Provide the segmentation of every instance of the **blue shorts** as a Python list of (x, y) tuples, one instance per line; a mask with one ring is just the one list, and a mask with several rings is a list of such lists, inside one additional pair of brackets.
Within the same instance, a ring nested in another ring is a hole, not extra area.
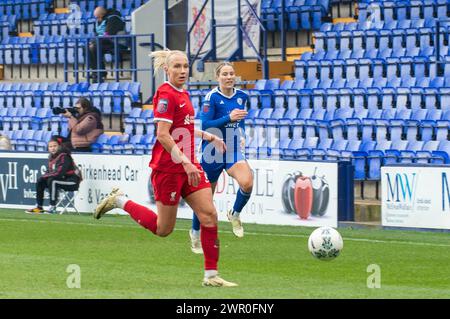
[(224, 154), (223, 161), (219, 163), (216, 162), (212, 163), (208, 163), (204, 161), (202, 156), (201, 165), (211, 183), (215, 183), (219, 179), (220, 175), (224, 169), (228, 170), (235, 164), (241, 161), (245, 160), (245, 156), (242, 153), (238, 152), (233, 154), (227, 153), (229, 154)]

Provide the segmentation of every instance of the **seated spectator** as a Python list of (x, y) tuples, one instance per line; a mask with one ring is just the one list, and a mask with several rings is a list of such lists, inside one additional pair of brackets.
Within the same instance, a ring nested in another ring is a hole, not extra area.
[(91, 144), (95, 142), (100, 135), (104, 132), (101, 118), (101, 114), (99, 110), (93, 106), (89, 100), (85, 98), (80, 98), (77, 102), (75, 107), (78, 112), (76, 117), (70, 112), (66, 110), (62, 115), (69, 119), (69, 134), (68, 138), (70, 141), (73, 151), (78, 152), (91, 152)]
[(0, 134), (0, 150), (12, 150), (12, 147), (11, 142), (8, 136), (7, 136)]
[(37, 207), (25, 211), (28, 213), (44, 213), (43, 205), (44, 201), (44, 192), (47, 187), (50, 195), (50, 206), (48, 212), (52, 214), (56, 213), (56, 207), (59, 191), (61, 189), (68, 191), (74, 191), (78, 189), (81, 179), (81, 175), (78, 168), (75, 164), (69, 150), (62, 145), (62, 140), (58, 138), (54, 138), (48, 142), (49, 155), (47, 172), (39, 178), (36, 184), (36, 195)]
[[(94, 15), (97, 20), (95, 30), (95, 35), (99, 37), (104, 37), (116, 35), (120, 32), (125, 32), (125, 23), (122, 18), (120, 12), (115, 9), (106, 9), (103, 7), (97, 7), (94, 11)], [(89, 44), (89, 68), (95, 70), (100, 69), (105, 70), (104, 55), (105, 53), (112, 52), (114, 48), (114, 42), (109, 39), (102, 38), (96, 41), (96, 39), (92, 39)], [(100, 73), (100, 79), (97, 78), (98, 74), (97, 72), (91, 73), (93, 81), (100, 82), (107, 74), (106, 70)], [(100, 48), (99, 47), (100, 56), (97, 57), (97, 43), (99, 44)]]

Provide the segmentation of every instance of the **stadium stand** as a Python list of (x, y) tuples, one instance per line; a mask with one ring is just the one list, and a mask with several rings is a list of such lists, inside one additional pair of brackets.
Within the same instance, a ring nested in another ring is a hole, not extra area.
[[(275, 80), (258, 80), (250, 92), (250, 109), (255, 111), (246, 121), (249, 139), (247, 149), (249, 157), (267, 158), (273, 148), (284, 159), (319, 159), (350, 160), (355, 166), (355, 180), (380, 180), (380, 166), (389, 163), (448, 163), (448, 141), (450, 137), (450, 61), (449, 50), (450, 2), (443, 0), (430, 1), (362, 1), (358, 3), (359, 13), (357, 22), (343, 23), (322, 23), (314, 34), (314, 51), (304, 53), (295, 63), (295, 79), (281, 84)], [(263, 11), (269, 31), (277, 29), (275, 16), (280, 13), (280, 1), (263, 1)], [(260, 126), (274, 126), (279, 128), (279, 135), (271, 145), (257, 132)], [(381, 7), (381, 20), (373, 22), (368, 17), (368, 8), (372, 2)], [(192, 92), (196, 105), (201, 104), (202, 92), (198, 90)], [(436, 32), (442, 36), (436, 44)], [(436, 27), (437, 20), (441, 22), (439, 31)], [(436, 51), (439, 46), (439, 57)], [(272, 116), (277, 111), (277, 117)]]

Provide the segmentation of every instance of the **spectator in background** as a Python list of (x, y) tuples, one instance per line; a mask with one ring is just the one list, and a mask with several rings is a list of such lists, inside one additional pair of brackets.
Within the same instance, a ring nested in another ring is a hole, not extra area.
[(67, 111), (62, 115), (69, 119), (69, 138), (73, 151), (78, 152), (91, 152), (91, 144), (95, 142), (98, 137), (104, 132), (100, 112), (97, 108), (93, 106), (89, 100), (85, 98), (80, 98), (75, 105), (77, 112), (77, 116), (74, 116), (71, 112)]
[(27, 213), (33, 213), (37, 214), (44, 213), (43, 205), (44, 201), (44, 192), (47, 187), (50, 195), (50, 206), (48, 212), (52, 214), (56, 213), (56, 205), (58, 197), (59, 189), (64, 189), (67, 191), (74, 191), (78, 189), (81, 179), (81, 175), (68, 149), (64, 147), (62, 139), (58, 138), (52, 138), (48, 144), (48, 150), (49, 152), (47, 172), (39, 178), (36, 184), (36, 196), (37, 206), (34, 208), (26, 210)]
[(8, 136), (7, 136), (0, 134), (0, 150), (12, 150), (12, 147), (11, 142)]
[[(125, 23), (122, 18), (120, 12), (115, 9), (106, 9), (103, 7), (97, 7), (94, 11), (94, 15), (97, 20), (95, 31), (95, 35), (99, 37), (106, 37), (116, 35), (120, 32), (125, 32)], [(104, 58), (104, 54), (108, 52), (112, 52), (114, 48), (114, 42), (109, 39), (102, 38), (97, 41), (93, 38), (89, 44), (89, 68), (95, 70), (100, 69), (104, 70), (105, 69)], [(100, 82), (102, 78), (106, 77), (107, 73), (105, 70), (99, 73), (101, 79), (97, 79), (98, 72), (92, 72), (93, 81)], [(100, 46), (99, 51), (100, 55), (98, 58), (97, 56), (97, 42)], [(97, 64), (97, 57), (99, 62), (99, 64)]]

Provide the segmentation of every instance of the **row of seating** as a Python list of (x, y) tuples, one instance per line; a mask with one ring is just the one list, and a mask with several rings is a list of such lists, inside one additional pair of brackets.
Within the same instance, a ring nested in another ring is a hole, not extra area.
[(0, 17), (0, 40), (8, 37), (10, 33), (16, 31), (17, 27), (17, 19), (15, 15), (8, 16), (4, 15)]
[(71, 0), (71, 4), (75, 4), (80, 8), (82, 12), (94, 12), (96, 7), (101, 6), (107, 8), (114, 8), (118, 10), (133, 10), (148, 2), (150, 0)]
[[(401, 29), (410, 29), (431, 28), (436, 27), (436, 19), (432, 18), (428, 18), (424, 19), (404, 20), (380, 21), (372, 21), (352, 22), (342, 23), (344, 22), (334, 23), (323, 23), (318, 31), (323, 32), (330, 32), (353, 31), (360, 30), (358, 31), (372, 30), (374, 29), (378, 31), (382, 29), (386, 30)], [(443, 25), (447, 25), (445, 21), (443, 21)]]
[[(0, 44), (0, 64), (15, 65), (22, 65), (39, 64), (43, 65), (52, 64), (62, 64), (66, 63), (73, 64), (77, 58), (79, 64), (85, 64), (85, 54), (87, 45), (87, 41), (81, 37), (78, 41), (78, 51), (76, 55), (75, 42), (69, 41), (67, 43), (67, 51), (65, 48), (65, 42), (63, 36), (51, 36), (49, 37), (37, 36), (24, 38), (14, 37), (11, 39), (19, 39), (10, 42), (19, 42), (15, 44)], [(3, 40), (2, 43), (9, 39), (10, 41), (11, 37)]]
[[(295, 6), (289, 7), (289, 11), (285, 11), (286, 19), (285, 29), (292, 31), (296, 31), (304, 29), (307, 30), (311, 29), (318, 30), (321, 26), (323, 17), (326, 15), (323, 10), (323, 6), (319, 6)], [(272, 11), (263, 12), (262, 15), (264, 24), (268, 31), (278, 31), (282, 29), (282, 23), (281, 14), (280, 10), (273, 9)]]
[[(404, 49), (436, 47), (436, 28), (412, 28), (410, 29), (372, 30), (366, 30), (342, 31), (336, 32), (332, 31), (320, 32), (314, 32), (314, 46), (315, 50), (335, 51), (344, 50), (369, 50), (376, 49), (380, 50), (389, 49), (397, 50)], [(439, 33), (440, 41), (438, 44), (440, 47), (449, 45), (449, 39), (450, 27), (442, 26)]]
[(22, 20), (37, 19), (39, 15), (44, 13), (48, 11), (52, 8), (53, 4), (53, 0), (4, 0), (0, 2), (0, 15), (4, 15), (8, 16), (15, 15), (18, 19)]
[[(246, 121), (250, 136), (257, 135), (261, 137), (265, 137), (270, 136), (274, 139), (283, 139), (288, 138), (299, 139), (317, 137), (321, 139), (350, 140), (374, 141), (385, 140), (406, 140), (411, 141), (448, 140), (450, 124), (449, 113), (444, 113), (446, 120), (437, 119), (435, 121), (431, 115), (431, 119), (415, 120), (407, 120), (399, 118), (362, 118), (352, 117), (352, 111), (342, 109), (340, 113), (326, 112), (322, 110), (303, 110), (298, 114), (299, 118), (291, 119), (292, 120), (271, 118), (267, 119), (259, 117), (254, 119), (252, 122)], [(149, 127), (142, 127), (135, 123), (136, 133), (149, 131)], [(375, 111), (368, 113), (368, 116), (381, 116), (381, 110), (378, 115)], [(312, 118), (304, 118), (309, 114)], [(395, 117), (395, 113), (390, 115)]]
[[(37, 64), (45, 65), (64, 64), (64, 63), (73, 64), (77, 61), (79, 65), (87, 62), (88, 46), (88, 39), (83, 35), (76, 35), (76, 37), (72, 37), (66, 41), (63, 36), (38, 36), (26, 38), (19, 38), (20, 40), (13, 42), (20, 42), (15, 44), (0, 44), (0, 64), (12, 65), (16, 65), (20, 66), (24, 65)], [(118, 40), (117, 46), (120, 48), (124, 40)], [(110, 53), (106, 62), (113, 61)]]
[[(410, 163), (414, 162), (421, 163), (449, 163), (450, 142), (446, 140), (440, 141), (415, 141), (397, 140), (393, 141), (385, 140), (372, 141), (350, 140), (321, 139), (317, 137), (301, 138), (286, 138), (274, 139), (271, 146), (267, 139), (255, 138), (246, 138), (246, 153), (249, 158), (290, 160), (300, 159), (305, 160), (343, 160), (352, 161), (355, 166), (355, 179), (362, 180), (368, 178), (378, 180), (380, 175), (380, 166), (384, 163)], [(93, 146), (94, 152), (121, 154), (149, 154), (156, 139), (154, 133), (130, 135), (128, 134), (111, 136), (102, 135)]]
[(138, 101), (140, 97), (140, 92), (141, 84), (138, 82), (116, 82), (94, 83), (90, 84), (87, 82), (80, 82), (71, 84), (67, 82), (27, 82), (23, 83), (17, 82), (2, 82), (0, 85), (0, 92), (12, 94), (11, 92), (18, 91), (36, 91), (69, 92), (107, 91), (112, 91), (116, 90), (129, 91), (133, 97), (133, 101)]
[(56, 107), (72, 107), (80, 97), (85, 97), (91, 100), (94, 106), (100, 109), (104, 114), (117, 113), (129, 113), (134, 103), (140, 101), (140, 83), (134, 82), (120, 82), (116, 83), (95, 83), (89, 86), (88, 82), (69, 85), (68, 83), (4, 83), (0, 84), (0, 112), (5, 116), (13, 117), (24, 112), (29, 116), (35, 116), (31, 113), (38, 111), (29, 109), (36, 109), (41, 108), (50, 109)]
[(425, 164), (429, 163), (444, 164), (449, 164), (450, 145), (450, 141), (407, 141), (401, 140), (393, 141), (381, 140), (383, 141), (335, 140), (329, 139), (318, 141), (318, 137), (305, 139), (286, 139), (278, 141), (273, 148), (266, 145), (251, 141), (249, 147), (245, 148), (249, 158), (293, 160), (313, 160), (317, 161), (326, 160), (330, 160), (351, 161), (355, 169), (354, 178), (357, 180), (371, 179), (376, 180), (380, 180), (380, 169), (382, 165), (398, 163), (418, 163)]
[[(259, 110), (251, 109), (245, 121), (247, 128), (262, 127), (262, 128), (275, 127), (282, 132), (291, 132), (294, 137), (299, 138), (318, 136), (322, 138), (334, 137), (340, 139), (344, 138), (357, 139), (386, 139), (387, 135), (395, 139), (404, 139), (415, 140), (419, 137), (425, 140), (436, 139), (441, 140), (447, 138), (450, 121), (450, 109), (444, 110), (434, 110), (420, 109), (416, 110), (404, 109), (375, 109), (351, 108), (347, 106), (340, 108), (320, 109), (299, 109), (268, 108)], [(134, 108), (125, 120), (125, 133), (132, 134), (142, 134), (147, 132), (149, 126), (153, 131), (153, 110), (147, 110), (143, 111), (139, 108)]]
[(7, 136), (10, 138), (13, 150), (21, 151), (42, 152), (47, 152), (47, 145), (50, 140), (52, 136), (59, 135), (61, 134), (57, 131), (39, 130), (20, 130), (18, 131), (0, 131), (0, 134)]
[[(394, 77), (412, 77), (418, 80), (424, 78), (433, 78), (437, 76), (437, 63), (427, 57), (409, 57), (391, 58), (389, 57), (384, 59), (376, 59), (364, 58), (356, 59), (352, 58), (329, 60), (324, 59), (319, 61), (313, 60), (295, 60), (295, 76), (297, 80), (306, 79), (318, 79), (322, 80), (331, 79), (339, 79), (343, 78), (348, 80), (355, 79), (363, 80), (368, 78), (372, 79), (385, 78), (390, 80)], [(444, 77), (450, 75), (450, 56), (439, 62), (439, 67), (443, 72)]]
[[(447, 109), (450, 104), (450, 87), (442, 87), (444, 78), (435, 78), (430, 82), (437, 87), (414, 87), (408, 86), (408, 80), (402, 80), (396, 78), (390, 82), (396, 86), (379, 88), (375, 87), (363, 88), (355, 88), (343, 87), (338, 89), (334, 88), (322, 89), (318, 80), (307, 81), (302, 79), (294, 81), (285, 81), (280, 88), (260, 89), (249, 90), (250, 100), (250, 109), (269, 108), (308, 109), (319, 108), (332, 109), (342, 107), (373, 109), (384, 108), (389, 109), (393, 108), (424, 109)], [(198, 109), (202, 104), (206, 95), (210, 90), (190, 90), (191, 98), (194, 108)], [(402, 83), (405, 85), (401, 88)]]
[(131, 109), (133, 105), (132, 95), (127, 91), (116, 90), (112, 91), (72, 92), (46, 91), (11, 92), (4, 95), (0, 95), (0, 110), (9, 110), (10, 113), (16, 112), (23, 108), (42, 108), (65, 107), (72, 107), (80, 97), (84, 97), (90, 99), (94, 106), (100, 109), (104, 114), (119, 113), (123, 113), (127, 114)]
[(409, 1), (378, 1), (367, 3), (362, 2), (358, 4), (358, 17), (359, 21), (369, 21), (371, 14), (376, 16), (371, 19), (378, 19), (384, 21), (417, 19), (434, 18), (445, 18), (450, 17), (450, 3), (446, 0), (413, 0)]
[[(87, 18), (83, 16), (74, 18), (69, 15), (64, 18), (53, 19), (49, 18), (45, 20), (38, 20), (34, 21), (33, 25), (34, 35), (45, 36), (70, 36), (89, 35), (93, 35), (95, 30), (96, 21), (96, 17)], [(130, 34), (131, 30), (131, 18), (130, 11), (128, 10), (122, 13), (123, 18), (125, 22), (125, 31)], [(65, 16), (63, 13), (58, 16)]]

